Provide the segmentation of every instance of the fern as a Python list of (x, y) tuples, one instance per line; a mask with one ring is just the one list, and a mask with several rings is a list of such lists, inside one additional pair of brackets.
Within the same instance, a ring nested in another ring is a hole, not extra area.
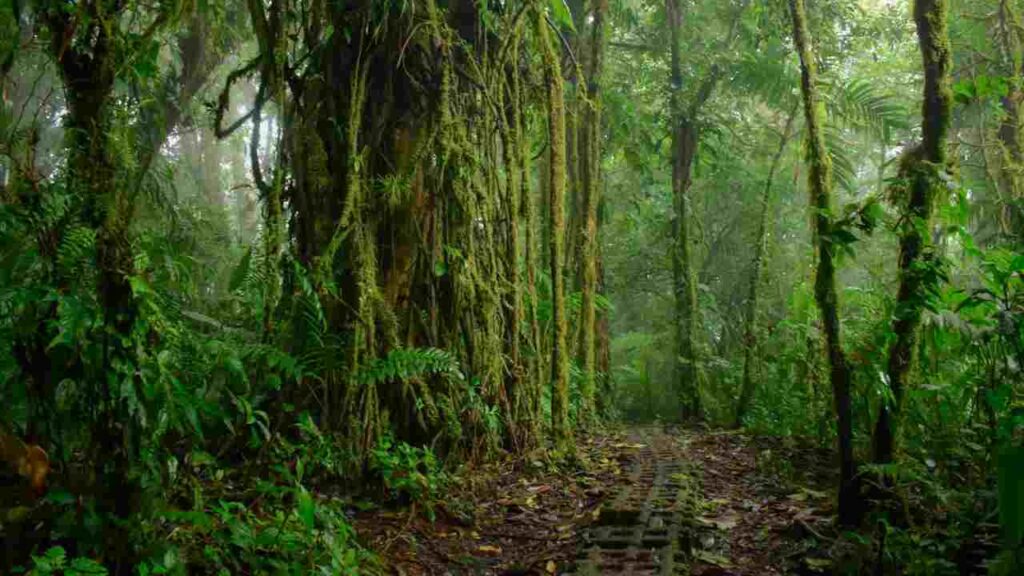
[(826, 128), (825, 137), (829, 154), (833, 167), (834, 176), (837, 183), (852, 194), (857, 194), (857, 176), (854, 161), (847, 153), (854, 148), (854, 144), (839, 127), (829, 123)]
[(356, 376), (356, 380), (364, 384), (374, 384), (382, 382), (404, 382), (427, 375), (442, 375), (451, 379), (460, 380), (464, 379), (456, 359), (446, 351), (434, 348), (397, 348), (392, 350), (383, 358), (374, 359), (361, 368)]
[(823, 81), (828, 97), (829, 114), (847, 127), (885, 136), (899, 130), (907, 130), (910, 125), (910, 116), (904, 104), (894, 95), (881, 92), (874, 83), (861, 79), (853, 79), (845, 83), (832, 80)]
[(292, 265), (290, 270), (294, 288), (290, 296), (292, 304), (292, 327), (295, 349), (303, 351), (316, 351), (325, 349), (325, 340), (327, 333), (327, 321), (319, 297), (310, 279), (309, 274), (299, 261), (293, 258), (287, 258)]
[(57, 254), (58, 263), (65, 272), (69, 272), (89, 266), (94, 259), (96, 235), (95, 230), (81, 226), (74, 226), (65, 232)]

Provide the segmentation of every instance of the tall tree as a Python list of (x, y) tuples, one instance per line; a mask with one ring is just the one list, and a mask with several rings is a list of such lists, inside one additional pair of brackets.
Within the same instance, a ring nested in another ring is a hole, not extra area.
[(833, 249), (831, 238), (834, 219), (832, 213), (832, 190), (833, 186), (832, 165), (825, 143), (825, 121), (824, 106), (818, 91), (817, 68), (808, 27), (804, 0), (789, 0), (793, 37), (801, 65), (801, 89), (806, 128), (806, 157), (816, 256), (815, 298), (823, 319), (823, 326), (838, 428), (838, 448), (840, 464), (839, 520), (842, 525), (855, 525), (859, 520), (862, 511), (853, 446), (850, 380), (850, 369), (842, 346)]
[(571, 437), (571, 429), (569, 423), (569, 360), (567, 347), (568, 325), (565, 298), (564, 258), (565, 248), (566, 144), (563, 82), (560, 60), (543, 11), (538, 11), (537, 28), (544, 68), (547, 100), (549, 142), (548, 185), (550, 217), (550, 265), (553, 311), (553, 337), (551, 367), (552, 397), (551, 407), (553, 432), (556, 444), (561, 448), (566, 448)]
[[(701, 366), (701, 345), (699, 331), (698, 284), (692, 250), (692, 199), (693, 170), (701, 138), (702, 124), (701, 114), (722, 77), (723, 67), (717, 62), (710, 67), (698, 83), (691, 99), (685, 103), (683, 96), (682, 45), (682, 7), (679, 0), (666, 0), (666, 13), (671, 45), (670, 80), (670, 123), (672, 134), (672, 150), (671, 154), (673, 203), (672, 234), (673, 289), (675, 301), (676, 385), (681, 403), (681, 419), (686, 420), (702, 417), (701, 386), (704, 377)], [(740, 1), (721, 46), (729, 47), (735, 38), (738, 22), (748, 3)]]
[(900, 167), (901, 181), (906, 183), (896, 187), (894, 196), (901, 204), (899, 267), (899, 286), (892, 327), (895, 338), (890, 346), (887, 373), (892, 396), (891, 402), (883, 402), (876, 425), (874, 443), (875, 461), (885, 464), (892, 461), (896, 438), (896, 426), (916, 347), (918, 329), (924, 304), (939, 279), (938, 264), (931, 249), (931, 223), (934, 201), (943, 184), (948, 160), (947, 148), (953, 96), (951, 86), (951, 58), (947, 26), (948, 7), (945, 0), (917, 0), (914, 5), (914, 15), (924, 72), (924, 84), (922, 108), (922, 134), (920, 146), (905, 154)]
[[(699, 136), (694, 119), (684, 108), (682, 94), (682, 70), (681, 43), (682, 14), (678, 0), (666, 0), (667, 19), (670, 31), (671, 53), (671, 89), (672, 171), (673, 215), (672, 225), (674, 294), (675, 298), (677, 384), (682, 406), (681, 416), (685, 420), (699, 417), (701, 411), (699, 377), (698, 308), (697, 284), (691, 255), (690, 206), (691, 171)], [(710, 95), (712, 84), (706, 82), (705, 94)]]
[(588, 86), (589, 103), (585, 111), (580, 148), (582, 156), (583, 219), (582, 268), (582, 339), (583, 379), (580, 390), (581, 398), (580, 412), (584, 420), (591, 418), (595, 410), (595, 396), (597, 372), (597, 311), (596, 302), (598, 279), (598, 209), (600, 202), (601, 131), (601, 101), (600, 86), (603, 75), (607, 0), (592, 0), (592, 30), (586, 79)]

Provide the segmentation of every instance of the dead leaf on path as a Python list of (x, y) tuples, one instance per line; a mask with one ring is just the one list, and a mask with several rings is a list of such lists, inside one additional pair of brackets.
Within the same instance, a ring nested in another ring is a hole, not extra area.
[(499, 556), (502, 552), (502, 548), (499, 546), (486, 545), (482, 545), (477, 548), (478, 552), (491, 556)]
[(699, 551), (696, 553), (696, 557), (699, 561), (724, 568), (728, 568), (732, 566), (732, 562), (727, 558), (723, 556), (705, 551)]
[(698, 522), (710, 527), (714, 527), (720, 530), (726, 531), (735, 528), (739, 522), (738, 516), (729, 514), (721, 517), (710, 518), (701, 516), (702, 517), (697, 517)]
[(555, 574), (557, 570), (557, 564), (553, 561), (549, 560), (546, 564), (545, 568), (547, 573), (551, 574)]

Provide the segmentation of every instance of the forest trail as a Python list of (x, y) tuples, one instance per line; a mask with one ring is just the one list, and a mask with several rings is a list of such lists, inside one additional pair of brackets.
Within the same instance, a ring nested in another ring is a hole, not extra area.
[(549, 471), (538, 462), (480, 470), (460, 493), (439, 510), (436, 521), (373, 510), (356, 521), (371, 547), (380, 553), (391, 573), (514, 576), (535, 575), (752, 576), (824, 573), (827, 554), (818, 550), (831, 526), (832, 500), (829, 495), (831, 457), (828, 452), (773, 439), (729, 432), (644, 426), (579, 440), (578, 453), (585, 465), (575, 472)]

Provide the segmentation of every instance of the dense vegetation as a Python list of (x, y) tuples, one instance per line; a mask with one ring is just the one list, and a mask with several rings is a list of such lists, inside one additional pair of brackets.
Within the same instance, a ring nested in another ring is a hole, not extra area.
[(658, 420), (734, 428), (835, 448), (839, 573), (959, 574), (981, 564), (992, 574), (1020, 574), (1024, 565), (1024, 4), (1018, 0), (349, 0), (158, 0), (0, 0), (0, 334), (1, 572), (46, 574), (357, 573), (379, 569), (382, 560), (360, 544), (347, 514), (357, 493), (432, 514), (459, 468), (511, 456), (578, 466), (574, 438), (616, 421)]

